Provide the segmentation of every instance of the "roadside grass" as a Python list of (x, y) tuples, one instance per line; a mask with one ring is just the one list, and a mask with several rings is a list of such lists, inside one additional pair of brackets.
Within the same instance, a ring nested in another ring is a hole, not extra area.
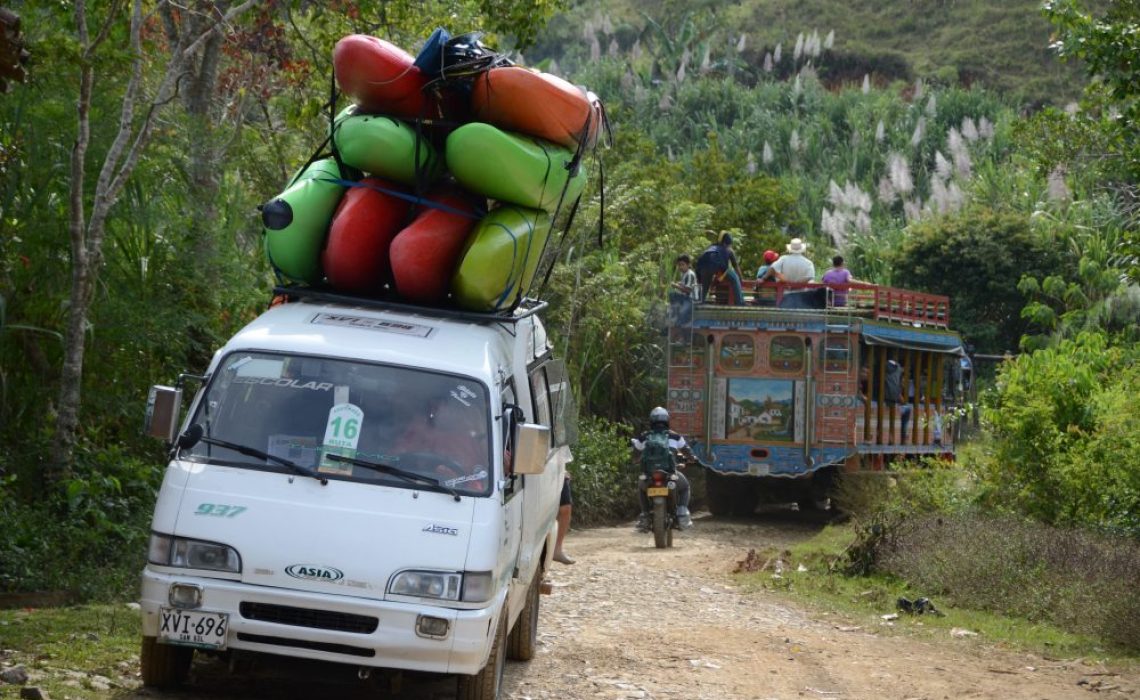
[[(37, 686), (54, 699), (95, 700), (111, 697), (114, 692), (139, 686), (138, 665), (140, 613), (123, 603), (0, 611), (0, 666), (5, 668), (20, 665), (25, 667), (31, 677), (26, 686)], [(20, 686), (0, 684), (0, 698), (20, 698)]]
[[(747, 557), (755, 570), (736, 573), (737, 581), (747, 590), (762, 590), (786, 595), (822, 610), (831, 611), (851, 621), (850, 626), (880, 633), (913, 635), (925, 639), (950, 639), (961, 634), (961, 641), (1035, 652), (1050, 658), (1085, 658), (1129, 665), (1140, 664), (1140, 653), (1108, 644), (1093, 636), (1067, 631), (1053, 624), (956, 605), (934, 593), (914, 588), (898, 577), (879, 573), (864, 576), (846, 575), (842, 570), (847, 561), (847, 548), (858, 540), (855, 527), (849, 524), (827, 526), (812, 538), (787, 549), (767, 548)], [(929, 597), (942, 615), (911, 615), (897, 610), (897, 600), (904, 597), (912, 601), (920, 597)], [(883, 618), (898, 613), (897, 620)]]

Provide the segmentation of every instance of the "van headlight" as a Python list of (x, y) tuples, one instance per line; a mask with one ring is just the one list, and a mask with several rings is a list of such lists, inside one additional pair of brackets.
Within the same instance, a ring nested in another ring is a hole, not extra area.
[(241, 573), (241, 562), (239, 554), (234, 548), (218, 543), (178, 537), (152, 532), (148, 550), (148, 562), (157, 565), (237, 573)]
[(388, 588), (388, 593), (394, 595), (468, 602), (485, 602), (491, 598), (491, 572), (445, 572), (410, 570), (397, 573), (392, 579)]

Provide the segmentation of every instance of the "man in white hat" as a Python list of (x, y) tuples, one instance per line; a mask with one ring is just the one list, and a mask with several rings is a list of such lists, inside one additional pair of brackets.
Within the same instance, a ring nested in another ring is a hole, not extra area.
[(803, 283), (812, 282), (815, 276), (815, 268), (813, 263), (803, 255), (809, 245), (798, 238), (794, 238), (786, 246), (787, 254), (779, 258), (770, 268), (778, 281), (793, 283)]

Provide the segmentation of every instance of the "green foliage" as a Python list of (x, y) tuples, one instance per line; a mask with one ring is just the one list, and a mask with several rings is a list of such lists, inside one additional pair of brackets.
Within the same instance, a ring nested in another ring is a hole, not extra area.
[(960, 214), (920, 223), (910, 228), (908, 239), (893, 259), (895, 279), (900, 285), (950, 296), (953, 325), (976, 344), (979, 351), (998, 353), (1016, 348), (1026, 326), (1019, 313), (1027, 300), (1017, 288), (1022, 275), (1046, 276), (1062, 269), (1062, 260), (1055, 243), (1034, 234), (1026, 218), (1017, 214), (974, 208)]
[(1103, 333), (1082, 333), (1074, 338), (1061, 340), (1056, 346), (1023, 355), (1002, 366), (995, 392), (989, 397), (984, 415), (995, 440), (993, 456), (985, 462), (985, 479), (994, 487), (993, 500), (1050, 524), (1073, 525), (1140, 537), (1140, 435), (1140, 419), (1132, 408), (1140, 374), (1136, 361), (1139, 355), (1137, 345), (1111, 345)]
[(1095, 15), (1076, 0), (1047, 0), (1043, 6), (1045, 14), (1060, 33), (1052, 48), (1064, 59), (1074, 58), (1083, 61), (1094, 80), (1087, 89), (1085, 105), (1090, 114), (1080, 119), (1093, 121), (1094, 127), (1107, 142), (1108, 148), (1100, 157), (1121, 158), (1124, 170), (1134, 178), (1140, 175), (1140, 66), (1135, 58), (1140, 52), (1140, 3), (1136, 0), (1112, 0), (1103, 14)]
[(576, 524), (587, 525), (609, 523), (635, 515), (638, 509), (636, 486), (638, 471), (631, 466), (631, 450), (629, 441), (632, 431), (627, 425), (609, 422), (602, 418), (584, 417), (580, 424), (579, 442), (574, 449), (574, 459), (569, 466), (574, 504), (574, 520)]
[(15, 475), (0, 480), (0, 592), (65, 591), (77, 600), (111, 600), (132, 596), (137, 586), (137, 574), (144, 561), (154, 486), (161, 477), (156, 461), (133, 459), (122, 450), (99, 449), (80, 456), (77, 469), (61, 490), (35, 500), (27, 500)]

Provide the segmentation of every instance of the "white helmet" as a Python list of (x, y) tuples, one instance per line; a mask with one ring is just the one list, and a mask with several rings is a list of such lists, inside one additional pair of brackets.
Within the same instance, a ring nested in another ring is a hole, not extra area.
[(659, 406), (651, 410), (649, 417), (649, 421), (651, 425), (660, 423), (668, 426), (669, 422), (669, 416), (668, 411), (664, 408)]

